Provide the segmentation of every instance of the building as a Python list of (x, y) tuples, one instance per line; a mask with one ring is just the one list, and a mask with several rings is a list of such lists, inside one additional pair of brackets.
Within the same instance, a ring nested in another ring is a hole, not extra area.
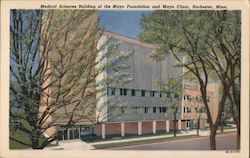
[[(182, 129), (188, 129), (197, 128), (197, 122), (200, 117), (200, 129), (204, 129), (204, 128), (208, 127), (207, 120), (207, 116), (205, 107), (201, 100), (201, 94), (199, 88), (201, 88), (197, 85), (190, 84), (186, 83), (184, 86), (183, 100), (182, 109), (182, 115), (181, 119), (185, 122), (183, 127), (182, 125)], [(209, 83), (207, 87), (207, 100), (212, 117), (212, 118), (215, 123), (215, 119), (217, 115), (220, 95), (219, 92), (220, 84), (216, 83)]]
[[(167, 132), (173, 129), (173, 113), (167, 104), (163, 101), (163, 97), (156, 84), (157, 81), (165, 80), (167, 76), (177, 77), (183, 74), (183, 69), (179, 67), (174, 67), (176, 61), (174, 57), (170, 55), (160, 62), (154, 62), (150, 59), (150, 55), (156, 50), (156, 46), (152, 44), (147, 43), (131, 38), (110, 32), (105, 32), (100, 40), (100, 45), (109, 39), (113, 42), (120, 43), (115, 53), (118, 54), (124, 52), (133, 52), (125, 63), (131, 67), (123, 71), (129, 74), (132, 80), (126, 84), (118, 85), (110, 83), (107, 86), (106, 93), (100, 94), (96, 96), (97, 98), (101, 96), (101, 98), (96, 104), (97, 109), (103, 109), (92, 111), (92, 115), (95, 114), (95, 119), (90, 122), (79, 122), (73, 127), (67, 130), (67, 131), (59, 129), (60, 140), (76, 139), (85, 136), (94, 135), (103, 139), (104, 139), (110, 136), (119, 136), (140, 135), (152, 133)], [(183, 85), (185, 88), (182, 100), (182, 104), (178, 107), (177, 120), (177, 130), (185, 130), (197, 127), (197, 113), (195, 109), (195, 106), (203, 107), (201, 103), (194, 106), (189, 99), (196, 97), (200, 97), (199, 87), (195, 85)], [(208, 93), (209, 105), (213, 112), (212, 116), (216, 116), (216, 113), (218, 105), (219, 89), (218, 84), (212, 82), (208, 87)], [(205, 128), (207, 123), (206, 112), (201, 112), (201, 128)], [(96, 81), (104, 80), (111, 74), (108, 72), (104, 72), (99, 75)], [(105, 62), (110, 62), (110, 59), (106, 59)], [(107, 49), (102, 50), (107, 52)]]
[[(105, 32), (104, 36), (101, 40), (105, 41), (110, 38), (111, 38), (113, 42), (119, 42), (119, 47), (115, 53), (128, 52), (133, 52), (126, 63), (131, 67), (127, 71), (132, 79), (128, 84), (116, 86), (112, 84), (108, 85), (106, 100), (106, 108), (107, 117), (103, 118), (99, 118), (98, 122), (104, 122), (106, 123), (96, 125), (95, 132), (98, 136), (102, 134), (103, 139), (106, 135), (121, 134), (122, 136), (129, 135), (139, 135), (147, 133), (155, 133), (158, 131), (168, 131), (173, 125), (171, 119), (174, 115), (166, 108), (168, 108), (163, 100), (160, 92), (156, 84), (157, 81), (163, 80), (168, 76), (179, 77), (182, 73), (182, 68), (173, 67), (175, 64), (175, 59), (171, 55), (161, 62), (155, 62), (150, 59), (150, 55), (156, 50), (156, 46), (151, 44), (145, 43), (135, 39), (130, 38), (109, 32)], [(116, 105), (110, 105), (108, 101), (112, 99), (116, 101)], [(181, 107), (179, 107), (179, 112), (177, 117), (180, 118), (181, 111)], [(110, 75), (107, 71), (102, 76), (106, 77)], [(103, 106), (103, 101), (100, 105)]]

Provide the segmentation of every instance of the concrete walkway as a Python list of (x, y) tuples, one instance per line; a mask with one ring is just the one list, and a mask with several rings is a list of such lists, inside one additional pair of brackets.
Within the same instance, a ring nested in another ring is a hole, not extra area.
[(89, 144), (83, 141), (79, 140), (70, 140), (68, 141), (60, 141), (58, 146), (54, 146), (45, 148), (45, 150), (90, 150), (95, 148), (93, 147)]

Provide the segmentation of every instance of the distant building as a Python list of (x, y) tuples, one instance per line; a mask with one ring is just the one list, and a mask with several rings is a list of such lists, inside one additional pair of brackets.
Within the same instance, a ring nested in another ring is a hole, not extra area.
[[(99, 43), (103, 43), (110, 38), (114, 42), (120, 43), (116, 52), (116, 53), (129, 52), (133, 52), (126, 63), (126, 64), (130, 66), (126, 71), (132, 79), (129, 83), (122, 85), (118, 85), (109, 84), (107, 87), (107, 93), (99, 95), (103, 97), (96, 103), (97, 109), (103, 109), (101, 110), (92, 111), (92, 115), (96, 116), (94, 120), (88, 121), (78, 122), (75, 126), (70, 129), (63, 131), (58, 128), (59, 132), (60, 140), (64, 140), (80, 138), (80, 136), (94, 135), (102, 137), (103, 139), (113, 135), (123, 136), (134, 135), (141, 135), (151, 133), (168, 132), (173, 129), (173, 113), (164, 101), (161, 93), (156, 85), (157, 81), (165, 80), (167, 76), (177, 77), (183, 74), (183, 69), (179, 67), (174, 67), (176, 61), (174, 57), (170, 55), (160, 62), (154, 62), (150, 59), (150, 55), (156, 50), (156, 46), (152, 44), (146, 43), (132, 38), (109, 32), (105, 32)], [(199, 87), (196, 85), (184, 85), (185, 89), (181, 105), (178, 109), (177, 118), (177, 129), (184, 130), (196, 128), (196, 121), (197, 115), (194, 108), (187, 99), (190, 97), (200, 97)], [(218, 105), (219, 89), (218, 84), (212, 82), (208, 87), (208, 95), (209, 105), (212, 111), (212, 116), (215, 118)], [(206, 113), (204, 111), (201, 118), (201, 128), (205, 128), (207, 123)], [(104, 72), (97, 78), (97, 82), (106, 78), (109, 76), (109, 72)], [(115, 99), (115, 103), (109, 103)], [(105, 62), (109, 62), (108, 58)], [(61, 123), (63, 126), (63, 121)]]
[[(185, 122), (183, 126), (182, 124), (182, 129), (188, 129), (197, 128), (197, 120), (200, 114), (200, 129), (203, 129), (208, 125), (207, 120), (207, 116), (205, 107), (203, 103), (202, 102), (200, 90), (198, 85), (186, 84), (184, 86), (183, 98), (182, 111), (182, 116), (181, 118), (183, 122)], [(211, 114), (212, 118), (214, 122), (218, 112), (219, 99), (220, 95), (219, 92), (220, 84), (218, 83), (209, 83), (207, 87), (207, 100)]]

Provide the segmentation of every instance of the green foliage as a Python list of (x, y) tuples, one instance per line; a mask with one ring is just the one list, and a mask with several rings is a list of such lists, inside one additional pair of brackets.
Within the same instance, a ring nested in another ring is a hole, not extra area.
[[(151, 15), (143, 17), (141, 24), (144, 29), (144, 31), (140, 38), (145, 41), (154, 43), (158, 45), (158, 49), (153, 56), (156, 60), (163, 60), (170, 52), (182, 66), (186, 69), (185, 72), (193, 74), (190, 77), (195, 77), (199, 84), (201, 93), (203, 98), (210, 126), (211, 136), (210, 148), (214, 150), (216, 148), (215, 143), (215, 135), (224, 107), (227, 96), (231, 101), (232, 111), (232, 115), (235, 115), (234, 119), (238, 126), (239, 124), (240, 117), (237, 118), (235, 114), (239, 114), (240, 99), (240, 94), (236, 87), (240, 80), (241, 46), (241, 12), (237, 10), (230, 11), (224, 10), (220, 11), (212, 10), (180, 10), (175, 11), (157, 10), (152, 13)], [(222, 86), (222, 92), (219, 103), (218, 110), (218, 115), (215, 120), (215, 122), (212, 121), (212, 116), (205, 98), (207, 97), (207, 86), (211, 75), (213, 79), (221, 82)]]
[(157, 53), (154, 54), (153, 58), (160, 60), (164, 59), (165, 55), (171, 52), (177, 54), (175, 55), (181, 54), (186, 57), (185, 64), (192, 66), (193, 62), (199, 63), (201, 56), (209, 60), (210, 55), (212, 51), (210, 47), (211, 45), (217, 54), (219, 59), (217, 61), (211, 57), (212, 62), (220, 62), (225, 68), (225, 59), (224, 54), (220, 51), (220, 47), (219, 40), (224, 41), (225, 45), (230, 53), (232, 50), (232, 53), (239, 50), (240, 36), (240, 11), (184, 11), (160, 11), (156, 10), (151, 15), (143, 17), (141, 24), (144, 29), (144, 33), (140, 35), (140, 38), (145, 41), (154, 43), (159, 46)]
[(181, 106), (181, 101), (183, 89), (182, 83), (182, 79), (180, 78), (174, 78), (170, 76), (168, 76), (165, 81), (159, 81), (157, 82), (157, 86), (158, 86), (162, 94), (163, 98), (167, 105), (169, 105), (173, 111), (177, 112), (177, 108)]

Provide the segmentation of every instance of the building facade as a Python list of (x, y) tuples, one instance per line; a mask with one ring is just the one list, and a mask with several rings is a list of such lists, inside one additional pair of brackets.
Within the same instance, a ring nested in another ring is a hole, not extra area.
[[(155, 45), (139, 41), (139, 40), (109, 32), (104, 32), (103, 36), (100, 41), (100, 46), (108, 40), (119, 44), (113, 56), (114, 57), (118, 54), (125, 52), (132, 52), (126, 62), (129, 67), (125, 70), (120, 70), (128, 73), (131, 80), (125, 84), (116, 84), (108, 83), (105, 93), (97, 94), (98, 101), (96, 103), (96, 109), (100, 109), (92, 113), (97, 117), (90, 122), (79, 122), (73, 127), (67, 130), (59, 130), (59, 140), (77, 139), (85, 136), (94, 135), (104, 139), (110, 136), (121, 136), (121, 137), (133, 135), (153, 134), (161, 132), (170, 132), (174, 127), (173, 112), (169, 106), (164, 102), (162, 94), (157, 86), (156, 82), (165, 80), (167, 76), (178, 77), (183, 74), (183, 69), (179, 67), (175, 67), (176, 61), (174, 57), (169, 54), (162, 62), (154, 62), (150, 57), (156, 49)], [(207, 126), (207, 119), (204, 106), (201, 102), (190, 101), (190, 98), (200, 98), (199, 86), (190, 84), (190, 85), (183, 84), (184, 90), (182, 99), (177, 111), (177, 130), (186, 130), (198, 127), (197, 126), (197, 119), (200, 118), (200, 128), (203, 129)], [(211, 109), (213, 118), (216, 118), (219, 96), (219, 86), (215, 83), (210, 83), (208, 87), (208, 94), (209, 106)], [(111, 75), (110, 72), (102, 72), (97, 78), (96, 82), (107, 79)], [(107, 58), (105, 61), (107, 63), (113, 60)], [(200, 112), (197, 112), (197, 109), (204, 109)], [(105, 54), (106, 52), (101, 52), (101, 54)], [(107, 49), (102, 50), (107, 51)]]

